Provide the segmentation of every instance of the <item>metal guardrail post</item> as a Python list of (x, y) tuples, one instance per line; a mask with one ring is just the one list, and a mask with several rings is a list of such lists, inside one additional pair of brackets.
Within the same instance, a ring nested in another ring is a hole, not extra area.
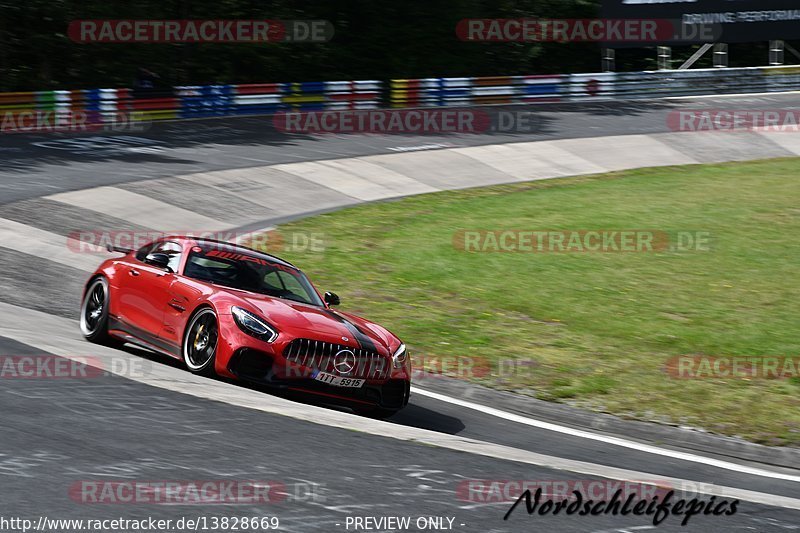
[(657, 46), (657, 60), (658, 70), (672, 70), (672, 51), (670, 46)]
[(615, 49), (611, 48), (602, 48), (601, 52), (602, 54), (602, 72), (615, 72)]
[(784, 40), (769, 40), (769, 66), (779, 66), (784, 64)]
[(728, 43), (715, 43), (713, 53), (713, 66), (716, 68), (728, 68)]

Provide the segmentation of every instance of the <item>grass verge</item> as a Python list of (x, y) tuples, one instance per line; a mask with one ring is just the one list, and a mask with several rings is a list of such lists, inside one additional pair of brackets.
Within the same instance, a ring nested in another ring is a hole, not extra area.
[[(659, 168), (424, 195), (391, 202), (364, 205), (283, 225), (280, 232), (324, 235), (325, 252), (289, 251), (279, 253), (305, 270), (320, 289), (338, 292), (344, 308), (385, 325), (406, 341), (418, 361), (452, 360), (461, 357), (490, 361), (492, 372), (471, 378), (486, 385), (622, 416), (698, 427), (771, 445), (800, 445), (800, 379), (674, 379), (663, 367), (674, 356), (693, 354), (716, 356), (800, 356), (800, 180), (800, 158), (745, 163)], [(478, 229), (567, 230), (625, 229), (708, 232), (711, 249), (633, 253), (469, 253), (454, 247), (454, 233)], [(509, 372), (508, 360), (521, 362)]]

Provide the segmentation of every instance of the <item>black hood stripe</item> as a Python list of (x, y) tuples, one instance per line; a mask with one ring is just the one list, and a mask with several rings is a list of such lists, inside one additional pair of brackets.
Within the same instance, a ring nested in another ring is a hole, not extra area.
[(362, 349), (373, 352), (380, 353), (371, 338), (363, 332), (354, 324), (346, 318), (331, 310), (325, 310), (327, 315), (343, 324), (351, 333), (354, 338)]

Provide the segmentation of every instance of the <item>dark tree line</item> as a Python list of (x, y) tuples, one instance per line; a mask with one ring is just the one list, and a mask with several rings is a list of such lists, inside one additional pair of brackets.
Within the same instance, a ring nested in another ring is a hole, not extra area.
[[(600, 69), (600, 50), (597, 44), (521, 43), (476, 43), (459, 41), (454, 30), (458, 21), (464, 18), (520, 17), (569, 18), (596, 18), (600, 0), (141, 0), (134, 2), (111, 0), (0, 0), (0, 91), (131, 86), (140, 67), (158, 73), (163, 85), (216, 83), (409, 78), (423, 77), (592, 72)], [(311, 44), (79, 44), (68, 39), (67, 28), (71, 20), (108, 18), (127, 19), (325, 19), (333, 23), (336, 36), (328, 43)], [(617, 70), (637, 70), (655, 68), (655, 53), (652, 48), (618, 50)], [(731, 66), (766, 64), (766, 43), (731, 48)], [(675, 51), (675, 59), (687, 58), (693, 50), (689, 47)]]

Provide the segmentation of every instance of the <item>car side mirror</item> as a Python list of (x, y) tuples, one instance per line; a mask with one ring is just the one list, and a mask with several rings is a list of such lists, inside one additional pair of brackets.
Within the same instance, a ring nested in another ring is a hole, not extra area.
[(339, 296), (334, 293), (330, 292), (325, 292), (324, 296), (324, 300), (327, 305), (332, 306), (340, 305), (340, 300)]
[(172, 273), (172, 269), (169, 267), (170, 259), (170, 255), (163, 253), (151, 253), (146, 256), (144, 261), (145, 263), (156, 267), (165, 269)]

